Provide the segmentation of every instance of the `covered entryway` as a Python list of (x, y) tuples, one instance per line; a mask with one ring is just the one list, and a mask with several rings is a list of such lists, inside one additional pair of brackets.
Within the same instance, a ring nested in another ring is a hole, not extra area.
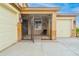
[(24, 16), (24, 20), (26, 18), (28, 23), (26, 24), (29, 26), (25, 26), (28, 28), (26, 32), (27, 32), (27, 35), (21, 37), (25, 38), (24, 37), (26, 38), (24, 39), (28, 38), (29, 40), (29, 38), (33, 40), (34, 39), (39, 36), (42, 36), (38, 38), (45, 39), (47, 38), (51, 40), (52, 39), (56, 39), (56, 12), (60, 9), (58, 8), (22, 8), (21, 13), (21, 14), (26, 16)]

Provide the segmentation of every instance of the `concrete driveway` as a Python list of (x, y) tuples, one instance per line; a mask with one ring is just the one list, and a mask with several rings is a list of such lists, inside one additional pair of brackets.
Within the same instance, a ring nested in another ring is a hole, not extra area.
[(79, 38), (57, 38), (57, 40), (35, 40), (34, 43), (32, 41), (24, 40), (18, 43), (7, 49), (2, 52), (0, 52), (0, 55), (3, 56), (78, 56), (79, 54)]

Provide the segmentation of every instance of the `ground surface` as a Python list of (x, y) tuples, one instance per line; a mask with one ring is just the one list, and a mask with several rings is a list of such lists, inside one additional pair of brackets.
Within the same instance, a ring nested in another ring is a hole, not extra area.
[(18, 43), (7, 49), (0, 53), (0, 55), (5, 56), (79, 56), (79, 39), (77, 38), (57, 38), (57, 40), (52, 41), (54, 40), (35, 40), (34, 44), (32, 41), (30, 41), (24, 40)]

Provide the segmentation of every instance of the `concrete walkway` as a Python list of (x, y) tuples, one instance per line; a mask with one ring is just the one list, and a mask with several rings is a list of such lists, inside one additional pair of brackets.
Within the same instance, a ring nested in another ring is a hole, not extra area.
[(24, 40), (18, 43), (7, 49), (0, 53), (0, 55), (5, 56), (78, 56), (79, 54), (79, 39), (77, 38), (56, 38), (58, 39), (54, 41), (52, 40), (35, 40), (34, 44), (32, 41)]

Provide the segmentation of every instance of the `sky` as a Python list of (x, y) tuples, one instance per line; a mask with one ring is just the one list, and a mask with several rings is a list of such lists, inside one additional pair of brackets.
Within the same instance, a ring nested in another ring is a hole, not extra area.
[(28, 6), (31, 7), (48, 7), (46, 8), (55, 7), (60, 7), (60, 11), (59, 9), (58, 13), (63, 13), (72, 14), (77, 13), (78, 16), (76, 18), (76, 25), (79, 29), (79, 3), (29, 3)]

